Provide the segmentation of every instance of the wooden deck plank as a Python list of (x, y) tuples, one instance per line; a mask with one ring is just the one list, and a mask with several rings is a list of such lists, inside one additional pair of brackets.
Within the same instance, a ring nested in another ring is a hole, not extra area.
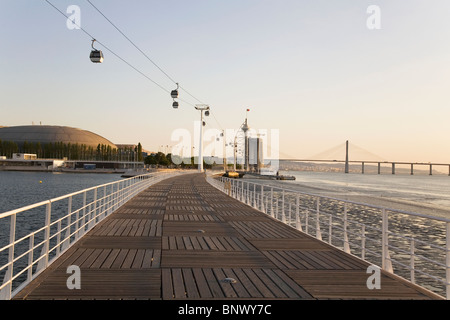
[(264, 283), (262, 279), (256, 274), (254, 270), (250, 269), (243, 269), (242, 271), (245, 277), (244, 279), (249, 279), (249, 280), (253, 286), (255, 286), (259, 293), (261, 293), (263, 298), (269, 298), (271, 299), (276, 297), (275, 295), (270, 289), (267, 285), (267, 283)]
[(201, 298), (197, 288), (197, 282), (194, 278), (194, 277), (193, 273), (191, 269), (186, 269), (186, 268), (182, 270), (184, 281), (186, 293), (187, 297), (195, 299)]
[(212, 298), (214, 297), (209, 286), (206, 278), (203, 272), (202, 268), (193, 268), (192, 271), (195, 278), (196, 284), (198, 288), (199, 296), (200, 297), (205, 299)]
[(165, 300), (170, 300), (174, 298), (173, 289), (173, 284), (172, 280), (171, 271), (170, 269), (163, 269), (161, 270), (162, 274), (161, 278), (162, 298)]
[(243, 284), (246, 278), (242, 279), (234, 272), (234, 269), (230, 268), (225, 268), (223, 269), (222, 270), (224, 275), (224, 279), (227, 278), (235, 279), (236, 281), (235, 283), (231, 283), (231, 285), (237, 296), (237, 297), (242, 298), (251, 298), (252, 296), (247, 290), (247, 289)]
[(288, 298), (286, 294), (282, 291), (276, 283), (274, 283), (272, 279), (261, 269), (253, 269), (254, 273), (261, 282), (272, 292), (273, 296), (279, 298), (284, 299)]
[(203, 272), (204, 275), (209, 288), (214, 298), (225, 298), (225, 295), (220, 284), (214, 274), (212, 269), (208, 268), (202, 268)]
[(224, 272), (221, 268), (214, 268), (213, 270), (214, 276), (215, 274), (216, 279), (219, 279), (219, 284), (223, 291), (226, 298), (238, 298), (238, 296), (234, 289), (232, 283), (230, 283), (223, 281), (223, 280), (227, 278), (227, 277)]
[[(381, 290), (367, 290), (367, 263), (286, 225), (218, 191), (207, 183), (202, 174), (188, 174), (165, 180), (145, 190), (98, 224), (29, 285), (16, 295), (15, 299), (248, 299), (350, 299), (359, 298), (382, 299), (429, 299), (438, 297), (397, 277), (383, 274)], [(82, 290), (68, 290), (66, 284), (67, 277), (66, 268), (70, 265), (81, 266)], [(235, 278), (235, 283), (226, 283), (225, 278)]]
[(249, 295), (249, 297), (256, 298), (263, 298), (263, 294), (259, 291), (257, 287), (242, 269), (238, 268), (234, 269), (231, 270), (235, 274), (233, 275), (229, 275), (233, 278), (239, 279), (239, 281), (243, 287), (244, 288), (248, 291)]
[(175, 250), (163, 250), (162, 259), (162, 267), (213, 267), (244, 267), (242, 268), (250, 267), (271, 268), (275, 267), (274, 264), (261, 253), (257, 251), (248, 251), (244, 252), (240, 251), (221, 251), (205, 250), (197, 251)]
[[(154, 299), (160, 296), (160, 271), (156, 269), (138, 270), (121, 270), (85, 269), (81, 269), (82, 281), (80, 289), (76, 290), (71, 290), (66, 287), (67, 275), (64, 270), (57, 269), (39, 286), (34, 290), (28, 294), (27, 299), (33, 300), (64, 299), (115, 299), (119, 297), (123, 299)], [(101, 286), (97, 285), (101, 282)]]
[(172, 274), (172, 279), (174, 291), (174, 297), (177, 298), (186, 298), (186, 292), (181, 268), (173, 268), (172, 270), (171, 268)]
[(120, 249), (112, 249), (110, 253), (103, 263), (102, 262), (101, 268), (106, 269), (108, 269), (112, 267), (112, 265), (114, 262), (120, 251)]
[(285, 272), (304, 288), (318, 299), (333, 299), (337, 298), (344, 299), (363, 299), (368, 298), (397, 299), (401, 298), (406, 299), (426, 299), (426, 296), (407, 286), (401, 284), (385, 275), (381, 276), (381, 290), (374, 289), (370, 290), (366, 285), (367, 275), (364, 270), (307, 270), (305, 271), (293, 270)]

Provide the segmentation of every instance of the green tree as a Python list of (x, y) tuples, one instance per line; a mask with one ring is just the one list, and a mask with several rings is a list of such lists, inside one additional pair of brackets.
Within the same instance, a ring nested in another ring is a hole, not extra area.
[(140, 142), (139, 141), (137, 148), (137, 154), (138, 156), (137, 161), (141, 162), (142, 160), (143, 162), (142, 147), (142, 146)]
[(156, 165), (158, 164), (156, 158), (157, 157), (153, 154), (150, 155), (149, 155), (144, 159), (144, 163), (148, 165)]

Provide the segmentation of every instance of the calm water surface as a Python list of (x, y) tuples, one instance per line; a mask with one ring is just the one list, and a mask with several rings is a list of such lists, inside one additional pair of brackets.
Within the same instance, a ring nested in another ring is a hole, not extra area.
[[(289, 171), (282, 174), (295, 175), (296, 181), (280, 181), (264, 180), (264, 184), (281, 185), (287, 185), (300, 191), (336, 197), (353, 196), (366, 196), (374, 198), (400, 200), (421, 205), (428, 205), (450, 210), (450, 177), (445, 175), (434, 176), (422, 175), (391, 175), (351, 174), (320, 172), (307, 172)], [(119, 174), (91, 174), (23, 172), (0, 172), (0, 212), (3, 212), (60, 196), (94, 186), (122, 179)]]
[(100, 185), (122, 179), (120, 174), (106, 174), (84, 173), (80, 174), (72, 173), (58, 173), (36, 172), (16, 172), (0, 171), (0, 213), (19, 208), (28, 205), (57, 197), (97, 185)]
[(410, 175), (372, 174), (313, 172), (285, 171), (282, 175), (293, 175), (297, 179), (294, 181), (283, 181), (251, 179), (257, 182), (275, 186), (280, 185), (303, 192), (325, 196), (333, 197), (378, 205), (403, 210), (427, 214), (436, 214), (450, 218), (450, 177), (446, 175)]
[(313, 173), (291, 172), (295, 175), (297, 184), (309, 184), (317, 187), (350, 194), (362, 194), (381, 197), (389, 197), (443, 206), (450, 209), (450, 176), (442, 176), (417, 175), (413, 176), (407, 175), (380, 175), (329, 173)]

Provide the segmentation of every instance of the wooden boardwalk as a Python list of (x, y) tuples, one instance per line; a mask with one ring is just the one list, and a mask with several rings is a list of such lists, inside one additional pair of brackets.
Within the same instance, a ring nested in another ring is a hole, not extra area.
[[(409, 299), (435, 299), (439, 297), (383, 271), (381, 277), (381, 289), (368, 290), (366, 283), (369, 276), (366, 271), (369, 264), (283, 224), (250, 207), (231, 198), (209, 185), (202, 174), (187, 174), (160, 182), (144, 191), (96, 226), (23, 290), (16, 295), (14, 299), (195, 299)], [(66, 282), (69, 276), (66, 269), (73, 264), (81, 268), (81, 289), (68, 289)]]

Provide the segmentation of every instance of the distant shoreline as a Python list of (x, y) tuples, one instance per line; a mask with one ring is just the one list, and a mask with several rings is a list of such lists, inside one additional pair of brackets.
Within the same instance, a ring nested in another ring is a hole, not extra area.
[(38, 172), (61, 173), (102, 173), (106, 174), (111, 173), (124, 174), (128, 170), (118, 169), (120, 170), (114, 169), (66, 169), (68, 168), (62, 169), (52, 169), (36, 167), (29, 167), (9, 166), (0, 166), (0, 171), (19, 172)]

